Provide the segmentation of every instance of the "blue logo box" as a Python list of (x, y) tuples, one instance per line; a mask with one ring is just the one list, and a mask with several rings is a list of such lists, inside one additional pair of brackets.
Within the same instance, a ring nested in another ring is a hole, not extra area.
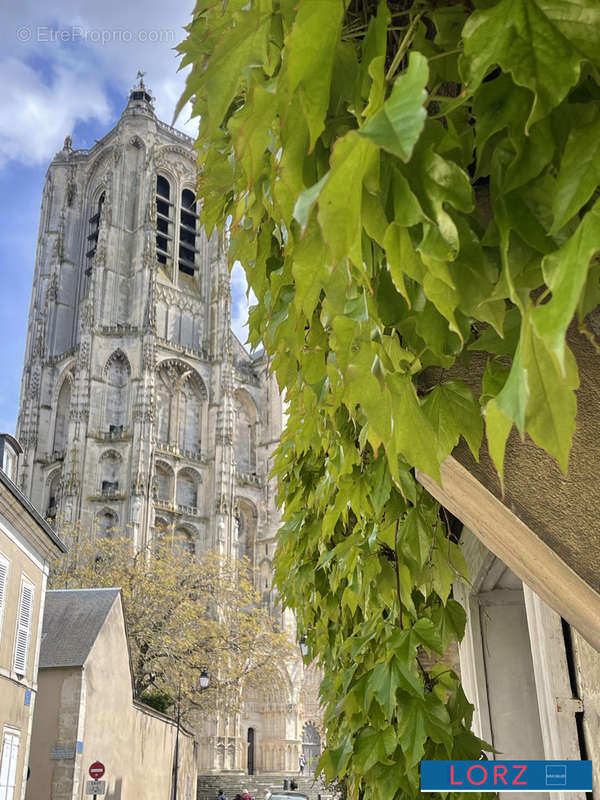
[(463, 792), (500, 791), (538, 792), (555, 789), (563, 792), (592, 791), (592, 761), (555, 761), (522, 760), (514, 761), (440, 761), (422, 760), (421, 765), (421, 792)]

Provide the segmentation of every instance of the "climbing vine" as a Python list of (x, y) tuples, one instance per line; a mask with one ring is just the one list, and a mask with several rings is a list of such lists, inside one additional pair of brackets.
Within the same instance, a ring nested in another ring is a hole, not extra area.
[[(277, 554), (277, 583), (325, 677), (321, 685), (328, 745), (319, 763), (327, 778), (342, 780), (349, 797), (373, 800), (418, 796), (421, 758), (479, 758), (487, 747), (470, 732), (472, 711), (455, 673), (441, 659), (449, 644), (464, 633), (465, 613), (452, 596), (452, 581), (466, 579), (466, 564), (439, 507), (414, 478), (415, 468), (437, 479), (440, 465), (462, 436), (477, 459), (485, 430), (489, 451), (502, 480), (505, 443), (513, 425), (556, 459), (565, 472), (576, 417), (577, 364), (565, 338), (572, 323), (594, 340), (585, 319), (600, 299), (600, 107), (600, 2), (591, 0), (199, 0), (181, 51), (183, 64), (192, 66), (181, 105), (190, 99), (200, 123), (197, 145), (203, 223), (228, 237), (230, 262), (240, 261), (259, 303), (250, 310), (250, 341), (265, 347), (288, 405), (288, 423), (274, 462), (283, 514)], [(452, 373), (475, 353), (488, 359), (478, 392)]]

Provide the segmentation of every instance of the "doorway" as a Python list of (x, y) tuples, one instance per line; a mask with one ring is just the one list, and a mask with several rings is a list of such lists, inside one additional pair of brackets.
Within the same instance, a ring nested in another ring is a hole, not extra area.
[[(577, 737), (576, 720), (566, 709), (577, 707), (570, 683), (560, 616), (548, 606), (465, 527), (461, 536), (461, 546), (471, 573), (472, 584), (454, 583), (454, 596), (465, 608), (467, 615), (465, 634), (459, 648), (461, 679), (465, 693), (474, 706), (473, 731), (497, 750), (492, 759), (564, 760), (581, 758)], [(567, 800), (563, 792), (544, 792), (537, 795), (540, 800)], [(499, 793), (500, 800), (524, 800), (529, 795), (519, 792)], [(584, 800), (584, 794), (568, 795), (573, 800)]]
[(314, 775), (321, 750), (321, 743), (320, 736), (316, 727), (311, 721), (303, 726), (302, 741), (302, 751), (304, 755), (306, 764), (305, 769), (306, 774)]
[(250, 727), (247, 734), (247, 771), (250, 776), (254, 774), (255, 746), (255, 733), (254, 728)]

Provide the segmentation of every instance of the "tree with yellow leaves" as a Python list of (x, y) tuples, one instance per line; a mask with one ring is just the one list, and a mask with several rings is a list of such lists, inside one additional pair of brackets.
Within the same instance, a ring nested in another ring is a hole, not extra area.
[[(69, 552), (55, 566), (51, 581), (52, 588), (121, 587), (133, 673), (135, 696), (165, 711), (179, 695), (183, 714), (193, 710), (233, 710), (239, 706), (242, 689), (266, 685), (276, 678), (287, 661), (293, 657), (293, 648), (287, 635), (278, 629), (276, 622), (260, 604), (259, 596), (254, 587), (249, 562), (239, 561), (211, 552), (195, 557), (172, 537), (159, 537), (147, 546), (135, 551), (130, 538), (118, 534), (100, 539), (83, 536), (76, 530), (62, 533), (69, 545)], [(208, 689), (200, 687), (199, 678), (204, 669), (210, 678)]]

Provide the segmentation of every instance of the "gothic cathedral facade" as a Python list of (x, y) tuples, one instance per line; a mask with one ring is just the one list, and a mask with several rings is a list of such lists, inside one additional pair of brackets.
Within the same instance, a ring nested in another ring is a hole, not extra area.
[[(263, 356), (250, 357), (231, 330), (231, 294), (226, 255), (216, 233), (208, 237), (199, 225), (195, 192), (196, 166), (192, 139), (157, 119), (148, 91), (140, 78), (116, 126), (89, 150), (74, 150), (69, 136), (49, 167), (44, 188), (17, 431), (24, 452), (20, 486), (45, 516), (67, 525), (78, 523), (87, 534), (100, 537), (115, 529), (129, 532), (134, 547), (142, 547), (160, 530), (173, 531), (193, 554), (209, 548), (231, 556), (246, 555), (254, 565), (264, 604), (275, 610), (271, 578), (278, 517), (270, 473), (270, 456), (282, 432), (283, 402)], [(253, 697), (236, 720), (216, 720), (200, 739), (200, 770), (251, 769), (261, 772), (295, 771), (304, 733), (315, 738), (316, 681), (299, 665), (269, 697)]]

